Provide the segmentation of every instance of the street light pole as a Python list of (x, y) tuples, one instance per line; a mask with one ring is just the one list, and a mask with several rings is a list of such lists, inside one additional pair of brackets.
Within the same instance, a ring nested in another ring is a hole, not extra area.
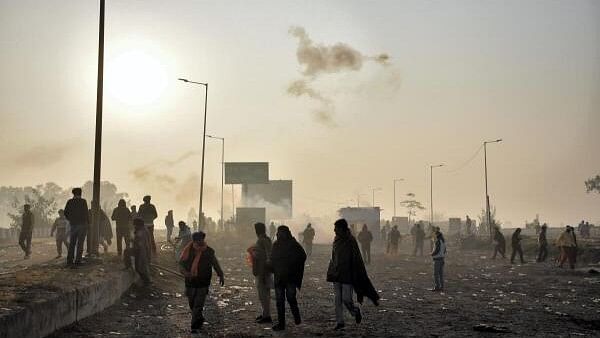
[(494, 239), (493, 238), (493, 231), (491, 221), (491, 216), (490, 203), (488, 191), (487, 167), (487, 144), (490, 143), (498, 143), (502, 141), (502, 139), (498, 139), (494, 141), (485, 141), (483, 142), (484, 150), (484, 168), (486, 199), (486, 218), (488, 226), (490, 236), (490, 240)]
[(206, 137), (219, 140), (222, 142), (221, 166), (221, 207), (220, 211), (221, 225), (221, 230), (224, 230), (224, 218), (223, 214), (224, 196), (224, 146), (225, 140), (223, 137), (219, 137), (208, 135), (206, 135)]
[(433, 225), (433, 168), (441, 167), (445, 165), (444, 164), (441, 164), (437, 165), (431, 165), (430, 168), (430, 214), (430, 224)]
[(92, 215), (92, 226), (89, 233), (88, 252), (92, 257), (98, 255), (99, 235), (99, 227), (100, 221), (98, 216), (100, 213), (100, 191), (101, 169), (102, 133), (103, 94), (103, 79), (104, 57), (104, 33), (105, 11), (105, 0), (100, 0), (99, 27), (98, 57), (97, 78), (97, 99), (96, 104), (95, 139), (94, 166), (93, 180)]
[(396, 217), (396, 182), (405, 180), (402, 178), (398, 179), (394, 179), (393, 182), (393, 190), (394, 188), (393, 197), (394, 204), (393, 208), (394, 214), (393, 212), (393, 217)]
[(203, 192), (204, 170), (205, 156), (206, 132), (207, 110), (208, 87), (208, 83), (204, 83), (192, 81), (184, 78), (179, 78), (178, 80), (188, 83), (196, 84), (201, 85), (205, 87), (205, 93), (204, 116), (204, 121), (202, 143), (202, 152), (201, 175), (200, 189), (199, 208), (199, 221), (198, 219), (199, 226), (204, 226), (202, 217), (203, 215)]

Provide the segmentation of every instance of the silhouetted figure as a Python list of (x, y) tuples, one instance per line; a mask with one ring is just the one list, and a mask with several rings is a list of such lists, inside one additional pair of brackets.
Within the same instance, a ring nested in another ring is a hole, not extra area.
[(167, 242), (171, 243), (171, 238), (173, 231), (174, 227), (174, 223), (173, 210), (169, 210), (166, 217), (165, 218), (165, 226), (167, 230)]
[(34, 217), (29, 204), (25, 204), (23, 207), (22, 221), (21, 226), (19, 237), (19, 244), (21, 248), (25, 254), (24, 258), (29, 260), (31, 253), (31, 249), (32, 235), (34, 223)]
[(413, 256), (416, 256), (418, 251), (420, 252), (420, 256), (423, 256), (423, 245), (425, 234), (425, 233), (420, 223), (416, 223), (411, 230), (411, 234), (414, 243)]
[(380, 235), (382, 243), (383, 244), (387, 246), (386, 249), (386, 253), (389, 253), (389, 247), (387, 239), (387, 237), (390, 227), (390, 222), (388, 221), (387, 220), (385, 224), (380, 230)]
[(472, 230), (472, 221), (468, 215), (466, 216), (465, 227), (465, 232), (467, 236), (468, 236), (472, 235), (473, 231)]
[(296, 325), (301, 324), (301, 318), (296, 295), (296, 289), (301, 289), (304, 271), (304, 266), (307, 256), (303, 248), (292, 235), (288, 227), (284, 225), (278, 227), (276, 239), (272, 246), (271, 259), (274, 275), (274, 281), (278, 321), (272, 330), (276, 331), (285, 330), (285, 304), (286, 298), (288, 303)]
[(366, 264), (370, 264), (371, 260), (371, 242), (373, 241), (373, 237), (366, 224), (363, 224), (363, 227), (357, 238), (360, 245), (361, 250), (363, 259), (366, 263)]
[(311, 223), (308, 223), (306, 228), (303, 233), (302, 239), (306, 253), (307, 257), (310, 257), (312, 254), (313, 241), (314, 241), (315, 234), (314, 227), (313, 229)]
[(514, 260), (517, 253), (518, 254), (520, 259), (521, 263), (524, 263), (522, 245), (521, 247), (521, 242), (522, 238), (521, 235), (521, 228), (517, 228), (514, 232), (511, 239), (512, 252), (511, 255), (511, 264), (514, 264)]
[(131, 205), (130, 209), (131, 211), (131, 230), (133, 233), (134, 229), (133, 220), (136, 218), (138, 218), (138, 213), (135, 205)]
[(505, 258), (506, 242), (504, 236), (498, 227), (495, 228), (494, 239), (494, 243), (495, 243), (493, 256), (492, 259), (495, 259), (498, 253), (503, 257), (501, 258)]
[(255, 284), (258, 296), (262, 309), (262, 314), (256, 318), (256, 323), (272, 323), (270, 308), (271, 290), (273, 287), (273, 276), (269, 269), (272, 244), (271, 240), (266, 234), (266, 228), (264, 223), (256, 223), (254, 226), (257, 237), (257, 241), (250, 249), (252, 260), (252, 272), (255, 277)]
[(194, 219), (192, 223), (193, 231), (196, 232), (198, 231), (198, 222), (195, 220)]
[(179, 232), (177, 237), (174, 239), (179, 243), (177, 249), (176, 254), (177, 259), (179, 259), (181, 253), (187, 244), (191, 242), (192, 240), (192, 234), (189, 227), (187, 226), (185, 222), (181, 221), (178, 224), (179, 228)]
[(68, 230), (69, 224), (67, 220), (64, 215), (64, 210), (60, 209), (58, 212), (59, 216), (54, 222), (51, 229), (51, 236), (55, 235), (56, 244), (57, 252), (57, 258), (62, 258), (62, 247), (63, 245), (67, 248), (67, 252), (69, 247), (67, 237), (68, 239)]
[(567, 225), (565, 230), (559, 237), (556, 242), (557, 246), (559, 246), (560, 252), (559, 263), (559, 267), (562, 268), (565, 263), (568, 259), (571, 270), (575, 268), (577, 252), (577, 243), (574, 228), (568, 225)]
[(392, 255), (398, 255), (398, 248), (401, 235), (399, 231), (397, 226), (393, 226), (388, 236), (389, 240), (389, 248), (388, 252)]
[(116, 230), (117, 252), (120, 257), (123, 251), (122, 245), (124, 241), (125, 244), (125, 249), (129, 249), (130, 235), (130, 225), (132, 221), (132, 216), (130, 211), (127, 207), (124, 199), (120, 199), (117, 206), (112, 213), (111, 218), (116, 224)]
[(151, 283), (150, 274), (150, 267), (151, 245), (149, 233), (144, 221), (140, 218), (136, 218), (134, 222), (135, 231), (134, 229), (133, 248), (133, 253), (135, 260), (135, 269), (146, 286)]
[(445, 240), (441, 232), (439, 226), (435, 228), (434, 236), (435, 238), (433, 250), (431, 254), (433, 260), (434, 274), (434, 287), (432, 291), (437, 291), (442, 292), (444, 289), (444, 273), (445, 257), (447, 252)]
[(544, 223), (541, 227), (538, 237), (538, 249), (537, 262), (544, 262), (546, 259), (548, 254), (547, 245), (548, 247), (547, 234), (547, 225)]
[(203, 310), (211, 282), (213, 268), (220, 279), (220, 285), (224, 287), (224, 275), (213, 249), (207, 245), (205, 239), (206, 235), (202, 232), (195, 232), (192, 236), (192, 242), (188, 243), (183, 250), (179, 260), (180, 270), (185, 277), (185, 286), (189, 307), (192, 312), (191, 327), (191, 334), (197, 333), (202, 327), (204, 321)]
[(84, 242), (86, 238), (87, 232), (90, 222), (87, 201), (81, 197), (82, 192), (81, 188), (74, 188), (72, 191), (73, 197), (67, 201), (64, 211), (65, 216), (70, 223), (69, 248), (67, 258), (67, 265), (72, 266), (75, 264), (81, 264)]
[(335, 296), (336, 321), (337, 323), (335, 330), (343, 329), (345, 325), (344, 320), (343, 305), (354, 317), (358, 325), (362, 321), (362, 315), (360, 309), (354, 305), (353, 298), (353, 292), (357, 292), (357, 299), (359, 303), (362, 303), (364, 296), (368, 297), (376, 305), (378, 305), (379, 296), (372, 284), (367, 274), (356, 240), (352, 235), (345, 219), (340, 219), (335, 222), (335, 236), (332, 249), (332, 254), (327, 273), (327, 281), (333, 283)]
[(277, 229), (274, 223), (275, 222), (271, 222), (270, 224), (269, 231), (269, 236), (272, 241), (274, 240), (276, 235)]
[(144, 223), (148, 230), (151, 246), (151, 251), (153, 255), (156, 255), (157, 251), (154, 235), (154, 221), (158, 216), (157, 211), (154, 205), (150, 203), (152, 197), (148, 195), (143, 197), (143, 204), (139, 206), (138, 217), (142, 219)]
[[(108, 247), (112, 244), (112, 239), (113, 235), (110, 221), (108, 217), (103, 209), (99, 209), (99, 220), (98, 224), (99, 228), (99, 232), (98, 245), (103, 247), (104, 254), (108, 252)], [(89, 217), (92, 223), (95, 224), (93, 213), (91, 208), (89, 211)], [(90, 242), (90, 238), (88, 236), (88, 252), (89, 250)], [(92, 205), (96, 202), (92, 201)]]

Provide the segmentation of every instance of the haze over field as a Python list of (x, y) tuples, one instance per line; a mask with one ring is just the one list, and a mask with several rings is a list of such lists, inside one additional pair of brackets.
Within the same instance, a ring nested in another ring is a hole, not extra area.
[[(110, 180), (139, 203), (143, 195), (151, 193), (161, 215), (173, 208), (177, 219), (186, 219), (189, 208), (197, 206), (202, 128), (203, 90), (177, 81), (180, 76), (209, 84), (207, 133), (226, 138), (226, 161), (270, 161), (270, 179), (294, 179), (294, 215), (330, 215), (361, 193), (361, 204), (371, 204), (371, 188), (384, 188), (375, 195), (386, 219), (392, 216), (392, 179), (402, 178), (397, 194), (412, 192), (429, 209), (429, 164), (446, 163), (434, 173), (434, 210), (445, 217), (475, 217), (484, 206), (483, 151), (474, 156), (484, 140), (504, 139), (503, 143), (488, 145), (489, 190), (500, 220), (519, 226), (538, 215), (552, 226), (600, 219), (600, 195), (585, 193), (584, 181), (600, 170), (600, 1), (459, 1), (455, 2), (389, 1), (365, 2), (343, 0), (322, 2), (266, 1), (107, 1), (103, 165), (102, 180)], [(24, 186), (53, 181), (67, 188), (92, 179), (96, 88), (98, 9), (97, 1), (0, 1), (0, 185)], [(220, 142), (208, 139), (206, 152), (205, 203), (208, 215), (218, 220), (220, 184)], [(231, 213), (230, 187), (226, 187), (225, 216)], [(418, 216), (428, 218), (428, 209)]]

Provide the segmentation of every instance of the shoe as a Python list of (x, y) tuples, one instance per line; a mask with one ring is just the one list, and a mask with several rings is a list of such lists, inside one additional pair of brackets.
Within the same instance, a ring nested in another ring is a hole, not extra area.
[(280, 323), (277, 324), (272, 327), (273, 332), (274, 331), (281, 331), (285, 330), (285, 325), (284, 325)]
[(273, 322), (271, 317), (262, 317), (261, 315), (261, 318), (257, 320), (256, 319), (256, 323), (262, 324), (267, 323), (271, 323)]
[(337, 324), (334, 329), (334, 331), (338, 331), (344, 329), (345, 325), (346, 324)]
[(362, 320), (362, 315), (360, 310), (359, 308), (355, 318), (356, 324), (360, 324)]
[(302, 321), (300, 316), (296, 317), (294, 317), (294, 321), (295, 325), (299, 325), (303, 322)]
[(438, 288), (431, 288), (433, 289), (429, 289), (429, 291), (434, 292), (441, 292), (442, 289)]

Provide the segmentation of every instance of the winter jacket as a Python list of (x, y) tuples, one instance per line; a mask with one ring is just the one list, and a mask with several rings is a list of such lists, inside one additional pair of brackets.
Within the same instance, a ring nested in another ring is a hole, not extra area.
[(124, 207), (118, 207), (114, 209), (111, 218), (116, 223), (116, 227), (120, 229), (129, 229), (131, 222), (131, 212), (128, 208), (123, 206)]
[(146, 204), (145, 203), (141, 205), (140, 204), (137, 214), (137, 216), (141, 218), (146, 226), (154, 224), (154, 220), (158, 217), (156, 209), (154, 205), (150, 203)]
[[(198, 275), (194, 277), (190, 276), (185, 278), (185, 286), (192, 288), (202, 288), (210, 286), (212, 277), (212, 270), (214, 269), (217, 274), (222, 279), (224, 275), (213, 249), (208, 247), (202, 254), (198, 268)], [(179, 265), (186, 271), (190, 272), (195, 255), (195, 251), (191, 250), (190, 254), (187, 260), (180, 260)]]
[(370, 231), (366, 230), (361, 230), (361, 231), (358, 235), (358, 240), (362, 246), (370, 246), (371, 243), (373, 239), (372, 233)]
[(254, 247), (254, 254), (253, 258), (252, 271), (254, 276), (263, 276), (267, 275), (270, 271), (269, 265), (271, 264), (270, 259), (272, 247), (272, 243), (270, 238), (265, 235), (260, 235)]
[(432, 252), (431, 255), (434, 260), (442, 260), (445, 258), (447, 251), (445, 240), (442, 235), (443, 234), (440, 234), (436, 236), (434, 247)]
[(23, 213), (22, 218), (22, 224), (21, 231), (24, 232), (31, 232), (33, 229), (34, 221), (34, 217), (32, 211), (28, 211)]
[(576, 241), (573, 232), (570, 232), (564, 231), (559, 237), (556, 242), (557, 246), (572, 247), (576, 247)]
[(77, 197), (78, 198), (72, 198), (68, 200), (64, 209), (64, 214), (67, 219), (72, 226), (83, 225), (90, 225), (90, 220), (88, 212), (88, 205), (85, 199)]
[(301, 289), (304, 271), (304, 266), (306, 259), (306, 253), (300, 244), (290, 234), (289, 238), (278, 238), (272, 245), (271, 257), (272, 267), (274, 274), (274, 283), (276, 287), (280, 286), (282, 287), (288, 284), (292, 284)]

